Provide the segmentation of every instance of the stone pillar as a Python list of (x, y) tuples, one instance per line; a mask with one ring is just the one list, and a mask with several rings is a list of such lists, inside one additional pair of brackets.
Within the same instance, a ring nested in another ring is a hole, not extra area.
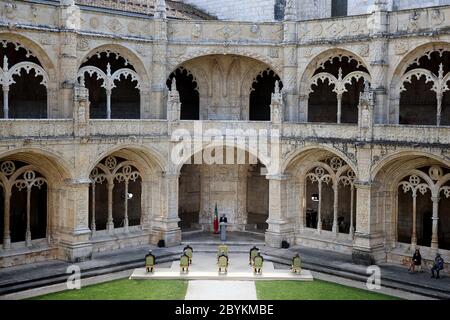
[(238, 165), (238, 171), (236, 185), (237, 183), (237, 217), (236, 221), (238, 230), (245, 231), (245, 227), (247, 223), (247, 218), (248, 214), (247, 209), (247, 187), (248, 169), (248, 165)]
[(354, 236), (353, 249), (352, 256), (355, 263), (370, 265), (380, 261), (385, 261), (386, 257), (384, 245), (384, 236), (381, 221), (378, 221), (377, 214), (372, 205), (372, 184), (370, 175), (371, 169), (371, 155), (372, 153), (370, 145), (362, 145), (357, 151), (358, 172), (359, 172), (358, 180), (355, 184), (356, 192), (356, 230)]
[(75, 5), (73, 0), (61, 0), (60, 13), (60, 26), (62, 30), (60, 33), (60, 55), (59, 60), (60, 64), (59, 71), (60, 84), (59, 97), (60, 104), (56, 104), (57, 110), (50, 110), (49, 117), (71, 118), (73, 115), (73, 108), (74, 104), (73, 91), (77, 78), (78, 67), (77, 58), (77, 32), (80, 28), (81, 21), (80, 16), (80, 11), (79, 7)]
[(436, 251), (438, 248), (438, 231), (439, 211), (438, 213), (440, 197), (432, 197), (433, 208), (432, 223), (432, 233), (431, 248), (435, 249)]
[(297, 1), (289, 0), (286, 3), (284, 20), (283, 25), (284, 30), (283, 49), (283, 58), (284, 62), (283, 67), (283, 93), (284, 91), (286, 96), (285, 107), (284, 120), (293, 122), (298, 120), (298, 87), (297, 70), (298, 66), (297, 47), (298, 36), (297, 33), (297, 24), (296, 22), (298, 14), (297, 7)]
[(10, 209), (11, 191), (9, 187), (5, 186), (3, 186), (4, 192), (4, 221), (3, 242), (3, 247), (5, 250), (10, 249), (11, 245), (10, 228)]
[(283, 56), (284, 57), (283, 72), (282, 79), (283, 77), (283, 91), (285, 94), (285, 106), (284, 117), (282, 117), (282, 121), (287, 121), (294, 122), (298, 120), (299, 107), (298, 106), (299, 101), (297, 71), (298, 67), (297, 48), (296, 42), (297, 40), (297, 24), (293, 21), (284, 21), (284, 27)]
[(152, 85), (151, 89), (152, 103), (151, 109), (155, 111), (152, 112), (152, 117), (159, 119), (167, 119), (167, 114), (165, 102), (165, 94), (167, 91), (166, 85), (167, 75), (167, 44), (168, 40), (167, 35), (167, 21), (165, 11), (165, 1), (158, 1), (157, 6), (157, 12), (155, 13), (154, 24), (154, 28), (155, 32), (154, 39), (152, 63)]
[(338, 181), (336, 181), (333, 186), (333, 200), (334, 198), (333, 207), (333, 221), (332, 232), (337, 234), (338, 232), (339, 234), (338, 221), (337, 223), (338, 217), (338, 211), (339, 189), (339, 185)]
[(294, 244), (295, 237), (293, 224), (289, 221), (285, 214), (287, 201), (286, 186), (286, 181), (289, 176), (281, 175), (269, 175), (265, 177), (269, 180), (269, 218), (267, 222), (269, 226), (267, 232), (266, 230), (265, 239), (266, 245), (277, 248), (280, 248), (283, 240), (287, 240), (290, 244)]
[(161, 194), (163, 203), (162, 206), (162, 215), (154, 219), (154, 224), (153, 229), (154, 233), (157, 238), (156, 241), (163, 240), (165, 241), (166, 246), (172, 246), (180, 244), (181, 240), (181, 230), (177, 224), (180, 220), (178, 214), (179, 180), (179, 174), (170, 172), (163, 175), (162, 182), (162, 187)]
[(389, 61), (388, 42), (387, 36), (389, 29), (387, 1), (383, 0), (380, 0), (375, 3), (373, 12), (368, 24), (373, 39), (370, 45), (370, 58), (369, 56), (371, 71), (370, 69), (372, 80), (371, 86), (373, 90), (375, 98), (374, 117), (375, 123), (388, 123), (389, 114), (388, 103), (389, 103), (387, 90), (388, 86), (387, 81), (388, 66)]
[(62, 198), (63, 203), (60, 209), (60, 215), (64, 225), (60, 226), (58, 234), (59, 238), (59, 258), (66, 261), (75, 262), (80, 262), (91, 258), (92, 254), (92, 245), (90, 239), (91, 232), (88, 225), (89, 205), (89, 186), (91, 181), (87, 179), (85, 180), (73, 180), (67, 181), (63, 188)]

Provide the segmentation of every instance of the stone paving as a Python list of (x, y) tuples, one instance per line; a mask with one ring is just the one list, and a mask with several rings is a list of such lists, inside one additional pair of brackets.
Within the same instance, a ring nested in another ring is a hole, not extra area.
[[(257, 244), (264, 255), (278, 256), (287, 261), (297, 252), (301, 254), (303, 262), (311, 270), (317, 271), (308, 266), (317, 266), (331, 270), (340, 270), (365, 276), (367, 267), (353, 264), (351, 256), (336, 252), (296, 246), (289, 249), (274, 249)], [(160, 261), (162, 256), (166, 256), (174, 261), (182, 251), (184, 245), (174, 247), (168, 248), (159, 248), (147, 246), (135, 248), (122, 249), (112, 252), (94, 254), (92, 260), (76, 264), (83, 270), (101, 269), (114, 264), (125, 264), (133, 261), (144, 264), (143, 258), (151, 247)], [(29, 281), (37, 281), (57, 275), (65, 275), (67, 268), (70, 264), (62, 261), (51, 261), (0, 269), (0, 293), (3, 287)], [(408, 284), (410, 286), (419, 287), (418, 292), (423, 288), (433, 291), (439, 291), (450, 294), (450, 276), (446, 274), (439, 280), (431, 279), (428, 270), (422, 273), (408, 274), (407, 267), (389, 264), (381, 264), (382, 279), (388, 279), (400, 283)], [(200, 251), (212, 252), (216, 250), (215, 245), (209, 245), (204, 240), (209, 239), (214, 242), (220, 243), (214, 235), (201, 235), (184, 237), (182, 241), (190, 243), (197, 242), (204, 244), (193, 246), (195, 255)], [(230, 255), (234, 252), (243, 254), (248, 251), (252, 241), (259, 243), (259, 239), (255, 239), (253, 235), (249, 235), (243, 245), (230, 246)], [(230, 234), (230, 241), (240, 239), (244, 235), (238, 234)], [(128, 268), (133, 269), (138, 266)]]
[(181, 274), (178, 260), (173, 262), (171, 268), (155, 268), (154, 273), (147, 273), (145, 268), (136, 268), (129, 279), (143, 280), (166, 279), (204, 280), (221, 280), (225, 281), (232, 280), (247, 281), (256, 280), (280, 280), (303, 281), (312, 281), (313, 279), (310, 271), (304, 270), (299, 274), (295, 274), (287, 270), (275, 270), (273, 263), (268, 261), (264, 261), (262, 274), (258, 275), (254, 274), (252, 268), (249, 264), (248, 254), (234, 253), (229, 253), (229, 263), (228, 272), (219, 274), (216, 262), (216, 257), (215, 253), (194, 253), (192, 263), (189, 268), (189, 272)]

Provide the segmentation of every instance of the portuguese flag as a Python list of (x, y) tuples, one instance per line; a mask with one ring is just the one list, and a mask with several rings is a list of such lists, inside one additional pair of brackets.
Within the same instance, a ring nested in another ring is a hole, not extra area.
[(220, 233), (219, 232), (219, 226), (218, 213), (217, 204), (215, 205), (214, 220), (213, 225), (215, 235), (216, 234)]

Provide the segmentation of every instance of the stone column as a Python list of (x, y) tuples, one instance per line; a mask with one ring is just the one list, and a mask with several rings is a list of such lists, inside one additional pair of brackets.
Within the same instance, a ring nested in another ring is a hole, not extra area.
[(415, 247), (417, 244), (416, 228), (416, 224), (417, 210), (416, 211), (417, 205), (417, 193), (415, 192), (413, 192), (413, 226), (411, 239), (411, 243), (412, 247)]
[(91, 258), (92, 254), (92, 245), (90, 241), (91, 231), (88, 226), (89, 204), (89, 186), (91, 182), (89, 179), (69, 180), (62, 186), (60, 214), (62, 223), (59, 227), (58, 237), (59, 237), (58, 245), (59, 253), (59, 258), (66, 261), (75, 262), (83, 261)]
[(339, 233), (338, 225), (337, 221), (338, 215), (338, 205), (339, 189), (339, 185), (338, 181), (336, 181), (333, 186), (333, 195), (334, 199), (333, 206), (333, 221), (332, 232), (337, 233), (335, 234)]
[(372, 153), (370, 145), (361, 145), (357, 151), (357, 156), (358, 170), (359, 174), (355, 183), (356, 193), (356, 229), (354, 237), (352, 256), (355, 263), (369, 265), (386, 260), (386, 255), (384, 245), (384, 235), (381, 222), (377, 217), (377, 211), (373, 209), (372, 202), (372, 198), (373, 188), (370, 174), (371, 170), (371, 157)]
[(248, 169), (247, 165), (238, 165), (237, 184), (237, 225), (238, 230), (245, 231), (245, 227), (247, 223), (247, 218), (248, 214), (247, 209), (247, 187)]
[(387, 33), (388, 35), (389, 27), (387, 5), (386, 0), (380, 0), (374, 6), (374, 10), (370, 19), (369, 27), (373, 38), (370, 45), (370, 58), (369, 56), (371, 71), (370, 69), (372, 80), (371, 86), (373, 90), (375, 98), (374, 119), (375, 123), (388, 123), (389, 116), (387, 87), (388, 87), (387, 81), (388, 65), (389, 61), (388, 42)]
[(80, 28), (81, 21), (80, 16), (80, 11), (79, 7), (75, 5), (73, 0), (61, 0), (60, 13), (60, 26), (62, 30), (60, 33), (60, 64), (59, 73), (60, 83), (59, 98), (60, 104), (55, 104), (58, 109), (54, 111), (50, 110), (51, 117), (70, 118), (73, 116), (73, 91), (77, 78), (78, 67), (77, 58), (77, 32)]
[(113, 193), (114, 185), (113, 181), (109, 181), (107, 182), (108, 202), (108, 214), (106, 227), (108, 231), (108, 232), (112, 233), (114, 229), (113, 214)]
[(162, 206), (162, 215), (154, 219), (154, 224), (153, 229), (158, 242), (160, 239), (165, 241), (166, 246), (171, 246), (178, 245), (181, 241), (181, 230), (178, 225), (179, 220), (178, 211), (179, 183), (179, 173), (168, 172), (164, 174), (162, 180), (162, 187), (161, 194), (163, 203)]
[(283, 240), (285, 240), (292, 244), (294, 243), (295, 238), (293, 225), (285, 215), (287, 199), (286, 190), (286, 180), (290, 177), (283, 175), (269, 175), (265, 177), (269, 180), (269, 218), (267, 222), (269, 226), (266, 232), (265, 237), (266, 244), (271, 247), (280, 248)]
[(167, 119), (167, 114), (165, 102), (165, 95), (167, 91), (166, 85), (167, 75), (167, 45), (168, 41), (167, 34), (167, 21), (165, 11), (163, 13), (163, 6), (165, 9), (165, 3), (161, 3), (164, 1), (159, 1), (158, 5), (159, 11), (155, 12), (154, 27), (155, 33), (154, 38), (152, 62), (152, 85), (151, 89), (152, 103), (152, 117), (159, 119)]
[(284, 59), (283, 70), (283, 91), (285, 94), (285, 109), (283, 118), (282, 116), (282, 121), (287, 121), (294, 122), (298, 120), (298, 115), (299, 111), (298, 104), (299, 100), (298, 93), (298, 86), (297, 71), (298, 67), (297, 46), (297, 23), (293, 21), (286, 21), (283, 23), (284, 27), (283, 54)]
[(433, 208), (432, 223), (432, 233), (431, 248), (438, 250), (438, 231), (439, 211), (438, 213), (440, 197), (432, 197)]
[(7, 186), (3, 186), (4, 192), (4, 224), (3, 243), (3, 247), (5, 250), (10, 249), (11, 245), (10, 230), (10, 209), (11, 191), (9, 187)]

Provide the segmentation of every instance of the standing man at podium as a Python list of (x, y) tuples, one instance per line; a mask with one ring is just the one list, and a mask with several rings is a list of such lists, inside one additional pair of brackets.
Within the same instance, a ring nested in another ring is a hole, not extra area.
[(225, 214), (223, 214), (220, 219), (220, 240), (224, 242), (225, 242), (227, 237), (226, 232), (227, 222), (227, 218)]

